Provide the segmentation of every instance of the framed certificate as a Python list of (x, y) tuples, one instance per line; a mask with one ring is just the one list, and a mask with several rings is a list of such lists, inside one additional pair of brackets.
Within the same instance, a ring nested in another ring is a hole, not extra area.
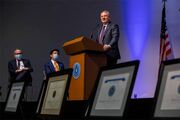
[(38, 99), (38, 104), (36, 110), (36, 114), (40, 114), (43, 101), (44, 95), (45, 95), (45, 91), (47, 86), (47, 80), (44, 80), (41, 87)]
[(159, 75), (159, 77), (155, 94), (155, 98), (156, 102), (155, 108), (154, 117), (159, 118), (164, 118), (162, 117), (171, 118), (178, 118), (180, 119), (180, 82), (180, 59), (173, 59), (175, 60), (171, 60), (163, 62), (161, 64)]
[(8, 94), (6, 101), (5, 112), (15, 112), (13, 113), (17, 112), (17, 111), (19, 108), (20, 103), (23, 96), (24, 90), (24, 86), (25, 82), (23, 81), (17, 81), (19, 82), (15, 82), (11, 83), (11, 86), (9, 91)]
[(63, 104), (66, 100), (68, 95), (68, 91), (70, 83), (70, 79), (72, 74), (72, 69), (68, 69), (55, 73), (51, 73), (53, 74), (48, 75), (48, 80), (47, 87), (45, 93), (41, 110), (41, 115), (46, 115), (59, 116), (61, 111), (61, 108)]
[(132, 61), (130, 62), (122, 63), (112, 66), (110, 66), (102, 67), (99, 72), (93, 95), (91, 100), (89, 109), (88, 113), (88, 117), (93, 118), (98, 118), (109, 119), (113, 117), (114, 118), (122, 118), (126, 109), (126, 107), (131, 97), (131, 95), (137, 72), (139, 64), (139, 61)]

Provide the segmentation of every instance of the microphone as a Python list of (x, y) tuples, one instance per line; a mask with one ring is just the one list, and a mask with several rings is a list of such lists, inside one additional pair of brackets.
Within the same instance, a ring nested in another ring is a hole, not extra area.
[(95, 30), (95, 28), (96, 30), (99, 25), (98, 23), (93, 29), (90, 35), (90, 39), (94, 38), (93, 37), (93, 33)]

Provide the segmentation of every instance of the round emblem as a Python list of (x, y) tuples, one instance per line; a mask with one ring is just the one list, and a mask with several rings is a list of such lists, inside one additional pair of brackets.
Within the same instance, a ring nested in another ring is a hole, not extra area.
[(16, 92), (13, 96), (13, 100), (17, 99), (16, 98)]
[(110, 97), (114, 95), (116, 88), (115, 86), (111, 86), (108, 92), (108, 96), (110, 96)]
[(80, 64), (76, 62), (73, 66), (73, 75), (74, 79), (78, 79), (80, 75)]
[(53, 91), (53, 93), (52, 97), (55, 98), (56, 96), (56, 91)]
[(179, 84), (177, 91), (179, 95), (180, 93), (180, 85)]

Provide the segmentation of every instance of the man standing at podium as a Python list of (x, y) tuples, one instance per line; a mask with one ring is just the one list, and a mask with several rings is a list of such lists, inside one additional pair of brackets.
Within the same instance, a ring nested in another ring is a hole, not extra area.
[(107, 65), (112, 65), (116, 64), (118, 59), (120, 59), (120, 55), (118, 47), (119, 33), (119, 26), (117, 24), (113, 24), (111, 21), (110, 16), (110, 12), (106, 10), (105, 10), (100, 13), (100, 18), (101, 24), (98, 25), (92, 33), (91, 35), (91, 39), (95, 40), (97, 43), (98, 41), (98, 43), (103, 45), (103, 48), (106, 53), (107, 59)]

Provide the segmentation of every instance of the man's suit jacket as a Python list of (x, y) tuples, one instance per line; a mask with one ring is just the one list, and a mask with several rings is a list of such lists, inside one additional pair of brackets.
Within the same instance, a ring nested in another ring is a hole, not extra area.
[[(120, 53), (118, 47), (119, 34), (119, 26), (116, 24), (114, 24), (110, 22), (107, 26), (105, 33), (105, 34), (102, 41), (103, 43), (104, 44), (111, 45), (111, 49), (110, 50), (106, 52), (106, 55), (113, 58), (118, 59), (120, 58)], [(91, 39), (96, 40), (94, 41), (98, 42), (98, 40), (102, 27), (102, 25), (98, 25), (92, 33), (91, 35)]]
[[(45, 64), (44, 67), (45, 73), (47, 74), (51, 73), (56, 72), (53, 64), (51, 60)], [(58, 63), (60, 70), (63, 70), (64, 68), (64, 66), (62, 62), (56, 61)]]
[(25, 80), (27, 82), (32, 82), (32, 78), (30, 72), (34, 71), (33, 70), (33, 69), (31, 65), (29, 60), (27, 59), (22, 59), (22, 61), (24, 65), (24, 67), (28, 67), (30, 69), (22, 72), (16, 73), (15, 71), (19, 68), (17, 66), (16, 59), (13, 60), (9, 61), (8, 64), (8, 69), (10, 76), (10, 82), (14, 81), (15, 80)]

